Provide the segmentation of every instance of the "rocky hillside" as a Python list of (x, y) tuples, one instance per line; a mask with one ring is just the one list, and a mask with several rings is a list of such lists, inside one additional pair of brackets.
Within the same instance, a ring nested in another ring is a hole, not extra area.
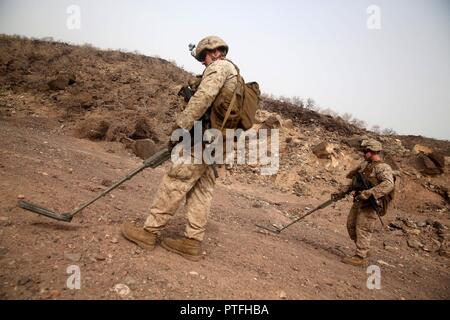
[(151, 138), (156, 142), (165, 139), (174, 113), (181, 103), (177, 96), (176, 87), (186, 82), (190, 75), (166, 60), (116, 51), (101, 51), (89, 46), (73, 46), (61, 43), (13, 38), (1, 35), (0, 40), (0, 82), (3, 105), (2, 111), (7, 113), (14, 111), (9, 107), (14, 106), (15, 112), (55, 119), (64, 125), (64, 131), (68, 130), (81, 137), (99, 140), (119, 141), (124, 138), (136, 139)]

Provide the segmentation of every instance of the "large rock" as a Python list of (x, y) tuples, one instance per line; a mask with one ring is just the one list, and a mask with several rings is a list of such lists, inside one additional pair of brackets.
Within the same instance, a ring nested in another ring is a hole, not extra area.
[(430, 154), (426, 155), (435, 163), (436, 166), (440, 168), (444, 168), (446, 164), (444, 155), (438, 152), (435, 151)]
[(324, 159), (331, 159), (332, 155), (334, 155), (334, 147), (332, 144), (325, 142), (323, 142), (317, 145), (312, 148), (312, 152), (319, 158)]
[(265, 110), (260, 109), (258, 110), (257, 110), (255, 118), (257, 122), (262, 123), (266, 121), (273, 113), (270, 112)]
[(103, 140), (105, 137), (110, 127), (110, 122), (101, 118), (97, 117), (87, 118), (84, 122), (83, 121), (78, 129), (80, 137), (85, 138), (96, 140)]
[(423, 247), (423, 244), (417, 240), (415, 239), (408, 239), (407, 242), (408, 246), (415, 249), (419, 249)]
[(437, 175), (443, 173), (443, 169), (437, 165), (436, 164), (429, 156), (423, 153), (421, 153), (416, 156), (415, 163), (416, 168), (423, 174), (426, 175)]
[(401, 140), (388, 137), (379, 137), (380, 142), (382, 142), (384, 154), (386, 155), (397, 156), (401, 156), (407, 153), (409, 153), (409, 150), (404, 147), (401, 141)]
[(412, 152), (415, 154), (423, 153), (429, 155), (427, 154), (431, 154), (433, 151), (432, 149), (426, 146), (420, 145), (421, 144), (417, 144), (413, 147)]
[(139, 139), (141, 140), (136, 140), (132, 148), (135, 155), (144, 160), (148, 158), (154, 154), (158, 151), (156, 144), (150, 139)]
[(281, 126), (281, 120), (279, 116), (277, 115), (270, 115), (264, 122), (263, 127), (270, 129), (276, 128), (280, 128)]
[(85, 109), (87, 109), (91, 107), (93, 105), (94, 101), (92, 95), (86, 92), (83, 92), (79, 94), (78, 95), (76, 98), (76, 103), (81, 107)]
[(294, 126), (292, 119), (286, 119), (283, 123), (283, 127), (287, 129), (292, 129)]
[(66, 88), (68, 86), (74, 83), (75, 83), (76, 79), (75, 75), (72, 73), (64, 73), (60, 74), (55, 78), (48, 82), (48, 85), (51, 90), (62, 90)]
[(343, 141), (344, 143), (353, 148), (358, 149), (360, 148), (363, 137), (361, 136), (354, 136), (349, 138), (343, 139)]

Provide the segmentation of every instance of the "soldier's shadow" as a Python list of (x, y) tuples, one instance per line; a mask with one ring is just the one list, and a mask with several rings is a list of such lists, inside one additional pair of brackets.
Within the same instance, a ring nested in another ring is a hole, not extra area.
[(35, 221), (30, 223), (30, 224), (39, 228), (54, 230), (63, 231), (76, 231), (84, 228), (88, 228), (88, 226), (86, 226), (78, 224), (72, 224), (61, 222), (49, 222), (39, 221)]
[(292, 239), (306, 244), (312, 247), (316, 250), (322, 250), (332, 254), (340, 258), (342, 258), (348, 255), (345, 251), (338, 246), (330, 247), (329, 245), (318, 242), (311, 239), (306, 238), (302, 238), (294, 237)]

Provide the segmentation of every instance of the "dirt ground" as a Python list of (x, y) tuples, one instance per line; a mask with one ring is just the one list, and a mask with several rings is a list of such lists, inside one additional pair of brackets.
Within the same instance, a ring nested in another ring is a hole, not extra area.
[[(290, 220), (282, 213), (294, 208), (311, 208), (326, 199), (326, 195), (302, 198), (265, 186), (259, 186), (220, 179), (216, 189), (204, 246), (204, 258), (199, 262), (191, 262), (160, 247), (151, 252), (143, 251), (121, 237), (119, 230), (122, 222), (129, 221), (142, 225), (166, 165), (155, 170), (148, 169), (82, 212), (70, 223), (58, 222), (21, 209), (16, 205), (19, 197), (62, 212), (69, 211), (90, 198), (141, 164), (141, 160), (131, 155), (119, 142), (94, 142), (65, 135), (57, 121), (39, 117), (2, 117), (0, 121), (0, 263), (0, 299), (9, 299), (450, 299), (450, 259), (434, 252), (410, 248), (406, 243), (404, 234), (398, 230), (382, 231), (379, 224), (374, 235), (370, 264), (381, 267), (381, 289), (369, 290), (366, 285), (369, 276), (366, 267), (354, 267), (340, 263), (342, 257), (353, 253), (354, 247), (346, 232), (345, 223), (351, 200), (347, 199), (316, 213), (277, 236), (262, 232), (254, 223), (285, 223)], [(183, 208), (173, 218), (164, 234), (182, 234), (185, 223)], [(79, 266), (81, 283), (80, 290), (67, 288), (68, 266)], [(386, 225), (397, 217), (407, 217), (417, 222), (425, 216), (418, 212), (405, 212), (395, 209), (384, 218)], [(426, 216), (448, 223), (446, 217), (437, 212)], [(118, 284), (125, 284), (131, 291), (114, 290)]]

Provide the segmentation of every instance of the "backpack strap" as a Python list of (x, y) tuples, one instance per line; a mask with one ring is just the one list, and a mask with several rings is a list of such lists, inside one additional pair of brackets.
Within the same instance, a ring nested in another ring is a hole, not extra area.
[(234, 90), (232, 98), (229, 105), (220, 129), (220, 131), (222, 131), (231, 113), (232, 108), (233, 108), (236, 101), (237, 90), (238, 90), (240, 84), (240, 80), (241, 78), (239, 69), (231, 60), (225, 59), (223, 59), (231, 63), (235, 68), (237, 72), (237, 82), (235, 90)]

